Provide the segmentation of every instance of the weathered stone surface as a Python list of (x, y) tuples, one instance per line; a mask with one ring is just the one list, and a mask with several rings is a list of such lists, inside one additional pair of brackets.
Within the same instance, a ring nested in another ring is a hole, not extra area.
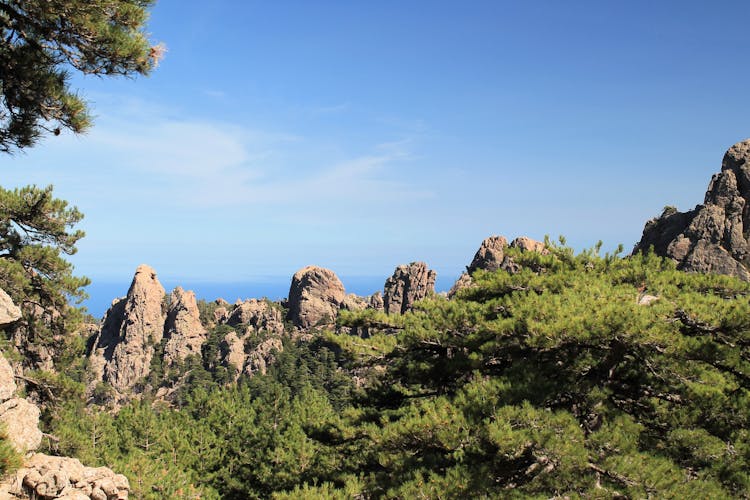
[(0, 353), (0, 403), (12, 398), (17, 388), (15, 382), (13, 370), (9, 363), (4, 356)]
[(78, 459), (52, 456), (36, 453), (27, 459), (22, 467), (0, 484), (0, 499), (36, 499), (57, 498), (67, 500), (86, 500), (100, 498), (107, 500), (123, 500), (128, 498), (130, 487), (128, 480), (124, 475), (115, 473), (107, 467), (84, 467)]
[(42, 434), (38, 427), (40, 412), (39, 408), (24, 399), (14, 398), (0, 404), (0, 423), (4, 424), (6, 428), (9, 440), (19, 452), (24, 452), (36, 450), (40, 446), (42, 438)]
[(506, 238), (502, 236), (492, 236), (487, 238), (482, 242), (473, 259), (467, 268), (466, 272), (462, 273), (447, 294), (448, 298), (452, 298), (458, 291), (472, 286), (473, 282), (472, 276), (478, 269), (491, 272), (501, 269), (510, 273), (517, 273), (522, 267), (507, 254), (506, 247), (518, 249), (524, 252), (530, 251), (545, 254), (549, 253), (543, 242), (538, 241), (525, 236), (516, 237), (508, 246)]
[(369, 308), (374, 309), (380, 311), (384, 311), (384, 301), (381, 292), (377, 291), (369, 297)]
[(246, 357), (244, 349), (244, 341), (238, 336), (236, 332), (229, 332), (224, 338), (220, 344), (220, 350), (222, 354), (222, 360), (223, 364), (233, 370), (234, 379), (238, 378), (240, 373), (243, 371)]
[(735, 276), (746, 281), (750, 281), (750, 241), (750, 144), (750, 139), (731, 146), (724, 156), (721, 171), (712, 177), (702, 205), (697, 205), (693, 210), (682, 213), (671, 207), (666, 207), (661, 216), (646, 222), (641, 240), (634, 248), (634, 253), (646, 251), (653, 246), (655, 253), (676, 260), (679, 269), (697, 272), (710, 272)]
[(488, 271), (494, 271), (501, 268), (504, 258), (504, 249), (508, 246), (507, 241), (503, 236), (492, 236), (485, 239), (481, 244), (472, 261), (467, 268), (468, 275), (472, 275), (476, 270), (480, 269)]
[(0, 289), (0, 326), (12, 323), (18, 320), (21, 316), (21, 311), (19, 307), (15, 305), (10, 296), (2, 289)]
[(288, 299), (289, 311), (287, 317), (297, 328), (308, 329), (315, 326), (331, 325), (335, 320), (338, 310), (346, 295), (343, 284), (333, 271), (315, 266), (308, 266), (294, 274), (290, 288)]
[(470, 287), (473, 283), (472, 279), (468, 272), (463, 272), (456, 281), (447, 294), (448, 298), (452, 298), (455, 294), (464, 289)]
[(164, 363), (169, 366), (180, 360), (184, 360), (189, 355), (201, 356), (201, 347), (207, 338), (207, 330), (201, 325), (200, 315), (193, 291), (185, 291), (180, 287), (176, 287), (170, 296), (170, 303), (165, 324), (165, 335), (168, 339), (164, 349)]
[(420, 300), (433, 293), (436, 279), (436, 272), (429, 269), (424, 262), (413, 262), (408, 265), (401, 265), (396, 268), (393, 275), (385, 281), (383, 299), (385, 312), (390, 314), (394, 313), (402, 314), (411, 309), (416, 301)]
[(362, 297), (352, 293), (346, 295), (344, 299), (340, 305), (340, 308), (352, 311), (358, 311), (363, 310), (369, 307), (371, 302), (370, 298)]
[(277, 337), (270, 337), (260, 342), (247, 353), (246, 358), (244, 372), (248, 375), (253, 375), (257, 373), (263, 375), (267, 373), (267, 367), (275, 361), (275, 354), (282, 352), (283, 346), (281, 338)]
[(266, 331), (278, 334), (284, 333), (284, 316), (281, 307), (268, 300), (262, 299), (250, 299), (242, 302), (238, 302), (226, 320), (226, 324), (233, 326), (244, 325), (247, 333)]
[(104, 362), (92, 360), (92, 364), (100, 367), (102, 379), (111, 384), (119, 393), (133, 389), (134, 385), (148, 375), (155, 346), (161, 342), (164, 331), (165, 315), (163, 307), (165, 292), (154, 270), (145, 264), (137, 268), (133, 281), (125, 298), (114, 302), (105, 317), (104, 323), (90, 355), (93, 358), (102, 357)]
[(509, 247), (519, 249), (523, 251), (528, 251), (537, 252), (543, 254), (548, 254), (549, 252), (546, 248), (543, 242), (538, 241), (525, 236), (515, 238), (510, 244)]

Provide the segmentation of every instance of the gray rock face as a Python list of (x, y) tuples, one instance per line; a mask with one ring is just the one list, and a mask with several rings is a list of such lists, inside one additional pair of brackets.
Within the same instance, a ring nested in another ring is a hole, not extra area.
[(377, 291), (369, 297), (369, 308), (374, 309), (380, 311), (384, 311), (384, 302), (383, 297), (380, 291)]
[(467, 272), (463, 272), (456, 281), (448, 292), (447, 297), (451, 298), (456, 295), (459, 291), (472, 286), (473, 282), (472, 278)]
[(12, 323), (21, 318), (21, 311), (19, 307), (14, 304), (11, 298), (4, 290), (0, 289), (0, 326)]
[[(148, 375), (155, 348), (161, 341), (164, 333), (165, 315), (162, 309), (165, 293), (164, 289), (158, 280), (155, 271), (149, 266), (141, 265), (137, 269), (126, 298), (115, 301), (107, 313), (101, 330), (95, 342), (91, 357), (95, 375), (101, 375), (101, 380), (108, 382), (119, 392), (124, 392), (133, 388), (136, 383)], [(97, 367), (101, 373), (96, 373)]]
[(507, 240), (502, 236), (492, 236), (485, 239), (481, 244), (472, 261), (467, 268), (468, 275), (472, 275), (476, 270), (480, 269), (488, 271), (494, 271), (501, 268), (504, 258), (505, 249), (508, 245)]
[(383, 303), (385, 312), (389, 314), (402, 314), (413, 308), (415, 302), (434, 292), (436, 277), (436, 272), (429, 269), (424, 262), (413, 262), (408, 265), (401, 265), (396, 268), (393, 275), (387, 279), (384, 286)]
[(124, 500), (128, 498), (130, 487), (128, 480), (124, 475), (115, 473), (107, 467), (84, 467), (78, 459), (53, 456), (37, 453), (25, 461), (22, 467), (0, 485), (0, 498), (33, 499), (61, 498), (66, 499), (93, 499)]
[[(221, 362), (226, 366), (232, 367), (235, 380), (243, 373), (250, 375), (258, 373), (266, 374), (267, 366), (275, 360), (274, 352), (282, 352), (283, 348), (281, 337), (284, 333), (284, 317), (282, 309), (276, 304), (266, 299), (250, 299), (236, 304), (226, 320), (226, 324), (236, 328), (241, 327), (245, 331), (240, 333), (231, 332), (226, 335), (220, 344)], [(265, 339), (258, 341), (258, 337), (267, 336)]]
[(517, 273), (521, 267), (505, 252), (508, 247), (521, 250), (523, 252), (538, 252), (544, 254), (548, 253), (544, 243), (525, 236), (517, 237), (508, 245), (506, 238), (502, 236), (492, 236), (485, 239), (481, 244), (467, 270), (457, 280), (447, 294), (450, 299), (459, 291), (472, 286), (473, 282), (472, 276), (478, 269), (491, 272), (501, 269), (510, 273)]
[(24, 399), (14, 398), (0, 404), (0, 423), (4, 424), (10, 441), (17, 450), (22, 453), (35, 450), (40, 446), (42, 438), (42, 434), (38, 427), (40, 414), (39, 408)]
[(15, 382), (14, 373), (11, 366), (2, 354), (0, 354), (0, 403), (12, 398), (17, 388)]
[(652, 245), (656, 254), (676, 260), (678, 268), (688, 271), (725, 274), (734, 276), (750, 282), (750, 241), (750, 144), (750, 139), (731, 146), (724, 156), (721, 171), (713, 176), (704, 199), (704, 204), (696, 206), (693, 210), (682, 213), (671, 207), (667, 207), (660, 216), (647, 222), (641, 239), (634, 249), (634, 253), (647, 251)]
[(245, 362), (244, 373), (251, 376), (257, 373), (263, 375), (267, 373), (267, 367), (275, 361), (275, 353), (280, 353), (283, 349), (283, 344), (281, 338), (277, 337), (270, 337), (261, 342), (247, 353)]
[(294, 274), (290, 288), (288, 299), (288, 305), (289, 311), (287, 317), (297, 328), (308, 329), (314, 326), (331, 325), (335, 319), (339, 308), (345, 298), (346, 294), (342, 283), (333, 271), (315, 266), (308, 266)]
[(207, 330), (201, 325), (200, 315), (193, 291), (185, 291), (180, 287), (176, 287), (170, 297), (170, 303), (165, 324), (165, 335), (168, 339), (164, 349), (164, 360), (168, 367), (179, 360), (183, 360), (190, 355), (201, 356), (201, 347), (207, 338)]
[(523, 251), (528, 251), (537, 252), (543, 254), (547, 254), (549, 253), (543, 242), (538, 241), (525, 236), (515, 238), (510, 244), (509, 247), (519, 249)]
[(284, 329), (284, 317), (281, 308), (267, 300), (261, 299), (250, 299), (235, 305), (232, 311), (225, 320), (226, 324), (235, 327), (239, 325), (244, 325), (246, 333), (256, 333), (261, 331), (265, 331), (277, 334), (283, 333)]

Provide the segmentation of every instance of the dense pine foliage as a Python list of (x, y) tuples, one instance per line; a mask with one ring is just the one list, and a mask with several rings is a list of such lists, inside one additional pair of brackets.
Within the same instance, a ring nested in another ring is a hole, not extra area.
[[(651, 254), (627, 258), (553, 247), (549, 255), (509, 250), (520, 272), (475, 273), (473, 285), (453, 299), (431, 298), (403, 317), (370, 311), (341, 314), (341, 333), (320, 332), (310, 341), (288, 339), (268, 373), (229, 383), (211, 363), (197, 361), (191, 369), (205, 374), (191, 379), (177, 403), (170, 406), (143, 399), (112, 413), (69, 400), (50, 415), (49, 430), (61, 439), (55, 451), (76, 456), (90, 464), (106, 464), (128, 475), (136, 498), (350, 498), (357, 495), (366, 498), (594, 497), (743, 498), (750, 496), (750, 321), (749, 284), (728, 277), (684, 273)], [(659, 298), (646, 304), (646, 294)]]

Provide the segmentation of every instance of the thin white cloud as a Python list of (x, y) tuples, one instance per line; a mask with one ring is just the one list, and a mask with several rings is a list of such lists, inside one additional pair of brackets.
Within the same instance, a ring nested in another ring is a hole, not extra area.
[[(174, 119), (171, 114), (142, 102), (128, 102), (124, 110), (112, 109), (101, 117), (91, 133), (83, 137), (68, 136), (54, 146), (58, 157), (79, 157), (84, 164), (78, 167), (87, 171), (86, 183), (79, 187), (92, 195), (146, 200), (153, 204), (156, 198), (166, 206), (189, 207), (245, 207), (272, 206), (279, 210), (292, 210), (314, 206), (322, 216), (333, 216), (334, 206), (343, 203), (378, 206), (387, 202), (427, 198), (433, 195), (421, 186), (412, 186), (401, 171), (408, 166), (411, 145), (408, 139), (374, 144), (363, 154), (333, 161), (310, 153), (317, 145), (291, 134), (261, 131), (233, 124), (190, 119)], [(112, 194), (112, 179), (117, 179), (117, 191)]]

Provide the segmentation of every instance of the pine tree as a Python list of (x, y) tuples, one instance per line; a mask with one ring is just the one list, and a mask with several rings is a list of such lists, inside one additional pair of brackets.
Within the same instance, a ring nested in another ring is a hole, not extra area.
[(163, 51), (162, 46), (151, 46), (144, 32), (148, 9), (154, 0), (0, 0), (0, 148), (0, 152), (13, 152), (33, 145), (45, 131), (57, 135), (63, 127), (79, 133), (90, 125), (91, 120), (85, 101), (69, 88), (70, 69), (88, 75), (120, 75), (147, 74), (157, 63)]
[(76, 324), (80, 319), (80, 310), (69, 304), (79, 302), (86, 296), (82, 288), (89, 283), (88, 278), (74, 277), (72, 265), (62, 257), (76, 253), (76, 243), (85, 234), (80, 230), (75, 230), (74, 226), (81, 220), (82, 214), (74, 207), (69, 207), (67, 202), (53, 197), (52, 187), (42, 188), (30, 186), (11, 190), (0, 188), (0, 285), (22, 309), (23, 319), (11, 328), (16, 345), (29, 355), (25, 362), (32, 366), (46, 363), (51, 360), (53, 347), (58, 348), (69, 340), (66, 335), (74, 330)]

